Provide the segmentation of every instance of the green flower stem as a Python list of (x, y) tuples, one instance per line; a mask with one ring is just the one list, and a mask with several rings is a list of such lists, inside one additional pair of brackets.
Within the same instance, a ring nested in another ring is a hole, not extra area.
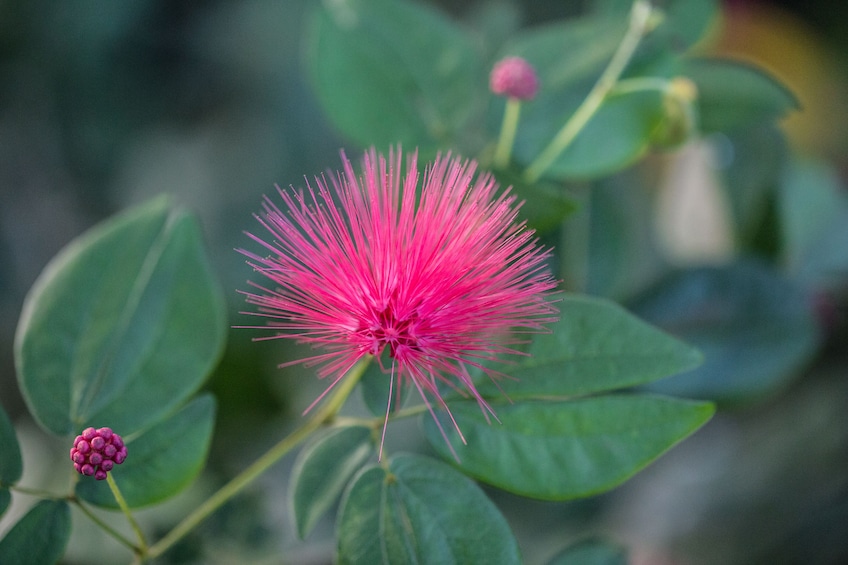
[(519, 120), (520, 112), (521, 102), (518, 98), (509, 97), (506, 102), (500, 134), (494, 157), (494, 164), (497, 169), (505, 169), (509, 163)]
[(647, 30), (652, 12), (651, 3), (647, 0), (636, 0), (632, 7), (629, 27), (622, 41), (602, 74), (585, 99), (549, 144), (528, 167), (524, 174), (525, 181), (537, 182), (553, 163), (574, 140), (594, 115), (618, 80)]
[(106, 480), (120, 508), (127, 518), (139, 541), (139, 550), (143, 555), (147, 550), (147, 542), (141, 529), (135, 519), (130, 509), (120, 491), (111, 473), (107, 473)]
[(371, 360), (370, 356), (359, 361), (341, 381), (332, 395), (320, 409), (300, 427), (284, 438), (242, 472), (222, 487), (146, 552), (145, 559), (152, 559), (158, 557), (224, 504), (239, 493), (295, 447), (324, 425), (332, 421), (358, 382)]
[(119, 532), (111, 527), (103, 520), (96, 515), (76, 498), (72, 497), (67, 500), (76, 505), (90, 520), (96, 524), (108, 534), (119, 542), (127, 547), (137, 554), (141, 552), (141, 549), (130, 541)]
[(635, 77), (637, 78), (625, 79), (617, 82), (609, 94), (616, 95), (628, 94), (633, 92), (656, 91), (666, 94), (670, 91), (672, 83), (669, 79), (657, 77)]

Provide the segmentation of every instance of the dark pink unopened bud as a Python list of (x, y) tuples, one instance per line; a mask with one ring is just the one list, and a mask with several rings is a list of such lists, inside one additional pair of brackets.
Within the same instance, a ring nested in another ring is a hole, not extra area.
[(495, 64), (490, 75), (490, 89), (495, 94), (522, 100), (529, 100), (535, 97), (539, 88), (539, 79), (533, 67), (524, 59), (520, 57), (507, 57)]
[(126, 459), (127, 449), (121, 437), (109, 428), (86, 428), (74, 441), (74, 446), (70, 451), (70, 457), (74, 464), (75, 470), (81, 474), (89, 476), (93, 475), (96, 480), (104, 480), (116, 464), (120, 464)]

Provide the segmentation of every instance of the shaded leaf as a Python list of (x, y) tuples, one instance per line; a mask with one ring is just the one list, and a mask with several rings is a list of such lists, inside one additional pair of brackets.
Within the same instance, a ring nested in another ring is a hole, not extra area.
[(384, 417), (386, 412), (391, 391), (391, 409), (393, 413), (403, 407), (412, 387), (406, 386), (398, 386), (397, 374), (391, 374), (392, 361), (387, 347), (382, 353), (382, 360), (383, 366), (389, 368), (389, 373), (384, 373), (379, 364), (375, 361), (369, 364), (360, 381), (360, 389), (363, 400), (371, 413), (376, 416)]
[(549, 231), (557, 227), (578, 208), (576, 200), (568, 194), (562, 185), (552, 182), (541, 181), (536, 183), (527, 183), (514, 171), (494, 171), (501, 188), (512, 187), (511, 191), (516, 196), (518, 201), (523, 203), (520, 210), (520, 218), (525, 219), (530, 227), (540, 232)]
[[(560, 321), (551, 326), (551, 333), (534, 336), (527, 358), (514, 367), (507, 366), (502, 370), (514, 379), (500, 379), (497, 384), (512, 400), (543, 396), (573, 396), (623, 388), (645, 383), (692, 369), (700, 363), (702, 357), (698, 351), (675, 338), (639, 319), (611, 301), (577, 295), (565, 295), (557, 305), (560, 310)], [(483, 380), (479, 389), (491, 397), (501, 397), (500, 391), (493, 383)]]
[[(563, 500), (597, 494), (619, 485), (708, 421), (714, 411), (713, 404), (646, 395), (608, 395), (561, 402), (524, 402), (494, 407), (500, 423), (488, 421), (476, 402), (462, 401), (449, 403), (450, 410), (467, 443), (463, 445), (447, 413), (443, 411), (437, 415), (458, 455), (460, 468), (473, 477), (516, 494), (546, 500)], [(429, 442), (444, 458), (455, 461), (433, 418), (425, 418), (424, 426)]]
[(650, 389), (664, 393), (735, 402), (755, 400), (786, 383), (817, 351), (820, 339), (808, 297), (800, 287), (765, 265), (754, 262), (740, 262), (726, 267), (707, 267), (681, 271), (671, 275), (629, 305), (636, 313), (697, 347), (703, 352), (705, 361), (703, 365), (685, 375), (652, 384)]
[(331, 508), (341, 494), (350, 479), (361, 467), (373, 452), (371, 433), (370, 428), (359, 426), (348, 426), (333, 430), (328, 434), (306, 447), (299, 453), (292, 472), (291, 479), (292, 504), (298, 535), (302, 538), (306, 537), (323, 514)]
[(42, 500), (35, 505), (6, 535), (0, 542), (0, 563), (20, 565), (49, 565), (58, 561), (64, 553), (71, 531), (71, 521), (70, 510), (67, 502), (59, 500)]
[(387, 467), (373, 466), (359, 472), (345, 494), (340, 511), (338, 527), (338, 564), (367, 565), (409, 563), (441, 565), (447, 563), (508, 565), (521, 563), (517, 544), (505, 520), (496, 507), (473, 481), (441, 462), (417, 455), (402, 455), (391, 459)]
[(0, 405), (0, 485), (11, 485), (17, 482), (20, 478), (22, 474), (22, 462), (19, 444), (15, 430), (4, 409)]
[(727, 132), (775, 120), (800, 107), (797, 99), (784, 85), (761, 69), (736, 61), (717, 59), (698, 58), (686, 61), (682, 73), (693, 81), (698, 89), (699, 124), (703, 132), (723, 131)]
[(628, 565), (627, 552), (623, 548), (605, 541), (591, 539), (581, 541), (570, 546), (550, 560), (547, 565)]
[(77, 432), (87, 426), (109, 425), (126, 436), (158, 420), (186, 400), (202, 384), (221, 353), (225, 337), (223, 298), (203, 252), (200, 231), (195, 220), (184, 213), (170, 212), (167, 200), (160, 198), (100, 224), (73, 241), (49, 263), (27, 297), (17, 331), (15, 349), (19, 383), (31, 412), (46, 429), (61, 436)]
[(426, 155), (446, 145), (460, 135), (486, 89), (486, 75), (469, 37), (446, 16), (421, 4), (391, 0), (350, 0), (345, 2), (324, 3), (316, 12), (309, 35), (308, 67), (319, 99), (330, 120), (348, 137), (363, 146), (373, 144), (381, 148), (400, 143), (407, 147), (418, 147)]
[[(126, 461), (111, 472), (129, 506), (133, 508), (154, 504), (177, 494), (189, 485), (202, 469), (207, 456), (214, 424), (215, 403), (211, 395), (205, 394), (196, 398), (176, 413), (155, 425), (139, 436), (126, 442), (128, 453)], [(116, 509), (118, 506), (111, 491), (105, 481), (97, 481), (90, 477), (83, 477), (76, 485), (77, 496), (95, 505)]]
[(11, 502), (11, 494), (9, 490), (5, 488), (0, 488), (0, 517), (2, 517), (5, 512), (8, 508)]

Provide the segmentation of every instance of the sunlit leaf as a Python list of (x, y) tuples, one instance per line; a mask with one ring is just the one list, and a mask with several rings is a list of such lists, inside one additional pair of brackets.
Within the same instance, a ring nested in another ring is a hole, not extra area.
[(373, 466), (358, 474), (344, 496), (338, 526), (338, 564), (343, 565), (386, 565), (398, 563), (411, 563), (439, 565), (448, 563), (509, 565), (520, 563), (518, 546), (506, 522), (495, 506), (472, 480), (443, 463), (418, 455), (403, 455), (391, 459), (387, 467)]
[(64, 553), (71, 531), (71, 518), (68, 503), (62, 500), (42, 500), (35, 505), (21, 520), (14, 525), (0, 542), (0, 563), (13, 565), (49, 565), (57, 562)]
[[(711, 404), (647, 395), (608, 395), (556, 402), (518, 402), (514, 404), (496, 404), (494, 408), (500, 423), (488, 420), (475, 401), (449, 402), (451, 412), (467, 443), (463, 445), (446, 410), (436, 414), (458, 456), (460, 468), (471, 476), (513, 493), (546, 500), (562, 500), (598, 494), (619, 485), (704, 424), (712, 416), (714, 409)], [(433, 447), (449, 461), (456, 461), (433, 418), (425, 418), (424, 425), (427, 437)]]
[(361, 426), (348, 426), (333, 430), (328, 434), (303, 449), (298, 456), (291, 477), (292, 506), (298, 533), (301, 538), (306, 537), (323, 514), (331, 508), (341, 494), (351, 477), (358, 471), (373, 452), (373, 447), (370, 428)]
[[(128, 453), (126, 461), (111, 472), (129, 506), (133, 508), (154, 504), (175, 495), (188, 486), (201, 470), (206, 460), (211, 439), (215, 414), (215, 401), (210, 395), (201, 395), (173, 415), (158, 423), (139, 436), (126, 442)], [(77, 484), (76, 490), (77, 496), (93, 504), (109, 508), (118, 508), (117, 502), (105, 481), (97, 481), (90, 477), (83, 477)]]
[(200, 387), (214, 365), (223, 347), (226, 329), (222, 296), (203, 251), (200, 231), (194, 218), (184, 213), (170, 211), (167, 200), (160, 198), (102, 223), (73, 241), (47, 266), (26, 299), (16, 335), (16, 362), (20, 386), (31, 412), (44, 427), (59, 435), (75, 433), (87, 426), (109, 426), (127, 435), (150, 424), (178, 406)]

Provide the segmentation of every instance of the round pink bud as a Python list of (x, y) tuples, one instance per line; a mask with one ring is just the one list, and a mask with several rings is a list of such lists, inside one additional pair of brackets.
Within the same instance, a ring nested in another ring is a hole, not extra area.
[(86, 465), (82, 465), (80, 471), (83, 475), (90, 476), (94, 474), (95, 470), (93, 466), (89, 464), (84, 464)]
[(113, 436), (113, 432), (110, 428), (106, 427), (102, 427), (97, 430), (97, 434), (105, 440), (107, 441), (111, 440), (112, 436)]
[(126, 458), (126, 449), (122, 447), (122, 450), (116, 453), (114, 457), (112, 458), (116, 464), (120, 464), (123, 463)]
[(115, 446), (119, 450), (124, 447), (124, 444), (121, 437), (119, 435), (115, 434), (114, 434), (111, 439), (111, 444)]
[(75, 469), (78, 473), (82, 473), (82, 466), (78, 463), (74, 463), (74, 467)]
[(76, 447), (79, 453), (85, 454), (91, 451), (91, 447), (88, 441), (83, 440), (78, 443)]
[(107, 443), (102, 437), (98, 436), (91, 440), (90, 444), (92, 448), (97, 451), (101, 451)]
[(76, 464), (81, 465), (85, 462), (86, 458), (83, 454), (77, 451), (73, 456), (72, 459)]
[(535, 97), (539, 89), (539, 80), (533, 67), (524, 59), (520, 57), (507, 57), (495, 64), (490, 75), (490, 89), (494, 94), (522, 100), (529, 100)]
[(89, 463), (94, 466), (98, 466), (99, 465), (103, 462), (103, 455), (97, 452), (93, 452), (89, 457)]
[(103, 452), (104, 456), (110, 459), (114, 457), (118, 450), (116, 449), (114, 445), (110, 444), (108, 444), (104, 447)]
[(101, 469), (98, 469), (94, 474), (95, 479), (98, 480), (102, 480), (106, 479), (107, 475), (107, 472)]
[(122, 463), (127, 458), (127, 449), (121, 437), (109, 428), (105, 427), (100, 429), (88, 428), (75, 438), (73, 447), (69, 453), (71, 459), (74, 463), (75, 470), (83, 475), (94, 476), (98, 480), (103, 480), (116, 464)]
[(92, 427), (91, 427), (84, 429), (81, 435), (85, 440), (89, 441), (94, 438), (97, 434), (96, 430)]
[(100, 464), (100, 468), (104, 471), (108, 472), (112, 470), (114, 466), (114, 462), (110, 459), (106, 459)]

